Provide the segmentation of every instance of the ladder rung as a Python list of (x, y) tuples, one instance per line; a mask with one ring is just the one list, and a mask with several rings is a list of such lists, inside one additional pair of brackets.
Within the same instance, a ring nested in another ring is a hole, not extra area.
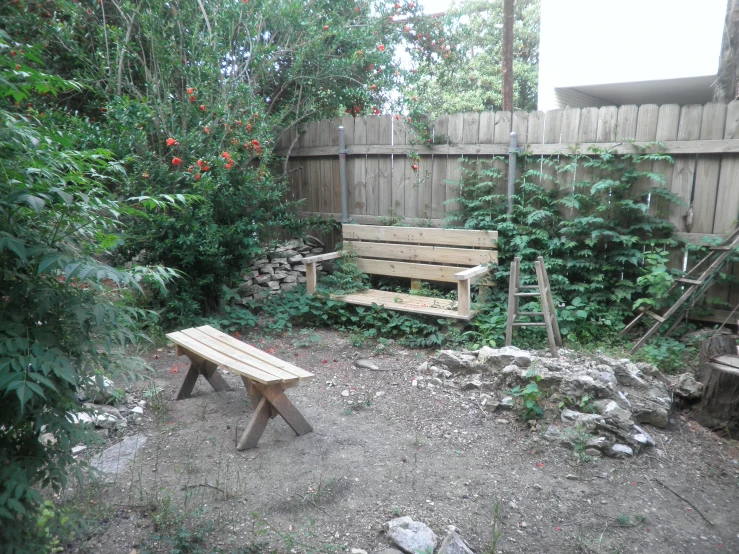
[(511, 325), (515, 327), (532, 326), (543, 327), (547, 324), (543, 322), (533, 322), (531, 323), (514, 323)]
[(537, 285), (523, 285), (519, 286), (519, 289), (538, 289), (539, 287), (538, 283)]
[(719, 250), (723, 251), (732, 250), (734, 247), (731, 245), (727, 245), (725, 246), (715, 246), (710, 248), (710, 250)]
[(520, 312), (516, 315), (523, 316), (542, 316), (544, 315), (543, 312)]
[(514, 296), (521, 297), (538, 296), (542, 293), (538, 292), (529, 292), (527, 293), (515, 293)]
[(683, 278), (677, 278), (676, 281), (679, 282), (694, 285), (702, 285), (703, 281), (691, 279)]
[(662, 323), (664, 323), (665, 322), (665, 318), (649, 310), (645, 310), (645, 313), (651, 317)]

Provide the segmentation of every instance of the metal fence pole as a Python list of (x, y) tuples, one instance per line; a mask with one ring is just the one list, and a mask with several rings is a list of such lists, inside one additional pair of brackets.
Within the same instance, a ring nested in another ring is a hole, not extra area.
[(513, 206), (513, 198), (515, 194), (516, 163), (519, 150), (517, 142), (517, 133), (511, 132), (508, 152), (509, 156), (507, 195), (507, 215), (512, 218)]
[(349, 223), (348, 208), (348, 193), (346, 169), (346, 154), (349, 152), (346, 150), (345, 137), (345, 129), (342, 125), (338, 127), (339, 149), (339, 162), (340, 176), (341, 198), (341, 219), (342, 223)]

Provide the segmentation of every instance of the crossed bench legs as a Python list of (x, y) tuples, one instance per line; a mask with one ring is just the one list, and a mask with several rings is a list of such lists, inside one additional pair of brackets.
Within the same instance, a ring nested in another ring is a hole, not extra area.
[[(258, 383), (247, 377), (241, 377), (254, 408), (254, 412), (248, 424), (237, 445), (238, 450), (255, 448), (270, 419), (280, 415), (299, 437), (312, 431), (312, 427), (287, 397), (284, 390), (299, 385), (297, 380), (285, 383), (268, 385)], [(177, 354), (187, 356), (191, 361), (190, 366), (179, 387), (174, 399), (179, 400), (190, 397), (192, 391), (199, 376), (203, 375), (216, 391), (228, 390), (230, 388), (222, 376), (216, 370), (217, 364), (204, 359), (185, 349), (177, 346)]]

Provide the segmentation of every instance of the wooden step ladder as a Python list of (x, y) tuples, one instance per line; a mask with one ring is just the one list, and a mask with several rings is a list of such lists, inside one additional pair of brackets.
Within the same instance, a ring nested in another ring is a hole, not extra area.
[[(554, 357), (558, 357), (558, 347), (562, 346), (561, 338), (551, 293), (551, 289), (546, 271), (543, 257), (539, 256), (535, 262), (537, 285), (520, 285), (520, 258), (516, 257), (512, 263), (510, 273), (508, 308), (506, 335), (506, 345), (511, 346), (514, 328), (527, 326), (546, 327), (550, 350)], [(519, 312), (519, 298), (537, 297), (541, 297), (542, 312)], [(544, 322), (521, 322), (517, 320), (522, 316), (543, 316)]]
[[(719, 273), (732, 253), (739, 248), (739, 227), (725, 240), (720, 245), (709, 248), (709, 253), (683, 277), (677, 279), (664, 295), (669, 296), (676, 288), (683, 287), (684, 292), (674, 304), (661, 315), (647, 309), (640, 309), (640, 313), (619, 333), (623, 335), (631, 329), (645, 316), (652, 318), (655, 322), (641, 339), (634, 346), (631, 350), (632, 353), (640, 349), (654, 334), (658, 332), (661, 326), (673, 317), (677, 317), (664, 336), (669, 336), (680, 323), (682, 314), (693, 307), (697, 302), (708, 290), (713, 280)], [(684, 304), (690, 300), (689, 304)]]

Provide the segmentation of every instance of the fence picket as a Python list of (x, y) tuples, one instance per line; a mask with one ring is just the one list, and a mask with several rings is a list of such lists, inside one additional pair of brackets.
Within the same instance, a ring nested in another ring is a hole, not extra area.
[[(377, 187), (378, 195), (378, 215), (385, 216), (391, 215), (392, 205), (392, 160), (390, 156), (382, 155), (377, 157), (377, 173), (378, 183)], [(392, 144), (393, 132), (391, 115), (378, 116), (379, 122), (379, 144), (384, 145), (388, 145)]]
[[(445, 217), (445, 207), (443, 203), (446, 199), (446, 180), (447, 156), (435, 154), (432, 158), (432, 179), (430, 188), (431, 192), (431, 204), (430, 217), (435, 219)], [(440, 116), (434, 123), (433, 129), (434, 133), (434, 143), (437, 144), (437, 136), (440, 143), (445, 142), (448, 131), (448, 116)]]
[[(402, 215), (406, 214), (405, 205), (406, 173), (408, 166), (408, 156), (401, 154), (391, 155), (392, 163), (392, 212)], [(393, 145), (402, 146), (406, 145), (406, 129), (403, 122), (397, 118), (392, 121)]]

